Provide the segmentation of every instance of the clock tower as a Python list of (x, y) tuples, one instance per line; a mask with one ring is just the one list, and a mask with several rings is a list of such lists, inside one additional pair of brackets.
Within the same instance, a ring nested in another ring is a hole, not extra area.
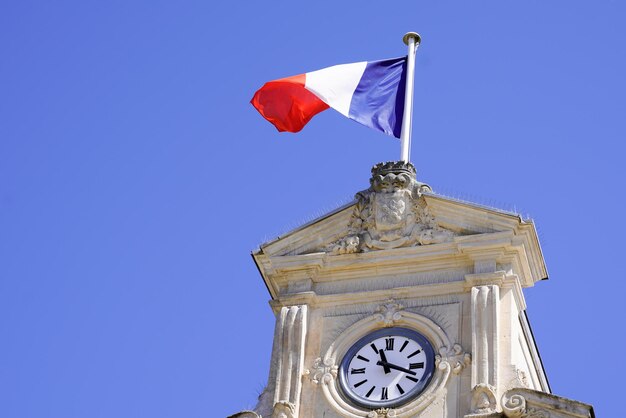
[(404, 162), (387, 162), (373, 166), (369, 188), (356, 194), (355, 201), (259, 247), (252, 255), (269, 291), (276, 322), (268, 383), (254, 411), (244, 411), (231, 416), (241, 418), (374, 418), (585, 417), (594, 417), (592, 406), (552, 395), (525, 312), (523, 290), (548, 277), (534, 224), (519, 215), (436, 195), (427, 184), (417, 181), (414, 165)]

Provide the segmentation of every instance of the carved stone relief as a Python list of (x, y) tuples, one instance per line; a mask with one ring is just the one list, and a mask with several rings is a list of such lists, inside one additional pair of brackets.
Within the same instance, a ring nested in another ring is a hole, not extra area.
[(324, 383), (328, 383), (337, 377), (338, 367), (339, 366), (335, 365), (333, 360), (328, 358), (327, 359), (317, 358), (310, 369), (305, 370), (304, 375), (309, 377), (310, 381), (315, 384)]
[(450, 368), (453, 373), (459, 375), (463, 369), (471, 363), (471, 354), (464, 352), (460, 344), (454, 344), (451, 349), (445, 346), (441, 347), (438, 354), (435, 358), (435, 366), (443, 368)]
[(380, 163), (372, 167), (372, 175), (369, 188), (356, 194), (357, 202), (349, 222), (347, 235), (329, 245), (325, 250), (334, 254), (343, 254), (438, 243), (450, 241), (454, 234), (450, 231), (438, 226), (435, 219), (429, 212), (424, 200), (420, 198), (422, 193), (431, 191), (429, 186), (416, 180), (416, 171), (412, 164), (401, 161)]

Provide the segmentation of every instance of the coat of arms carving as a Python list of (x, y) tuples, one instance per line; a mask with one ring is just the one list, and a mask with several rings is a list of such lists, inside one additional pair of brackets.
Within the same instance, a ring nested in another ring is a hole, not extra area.
[(342, 254), (438, 243), (451, 240), (454, 233), (439, 226), (430, 214), (424, 201), (421, 197), (423, 193), (432, 191), (429, 186), (416, 180), (416, 172), (412, 163), (402, 162), (379, 163), (373, 167), (369, 188), (356, 194), (357, 201), (348, 228), (348, 234), (330, 245), (327, 250), (335, 254)]

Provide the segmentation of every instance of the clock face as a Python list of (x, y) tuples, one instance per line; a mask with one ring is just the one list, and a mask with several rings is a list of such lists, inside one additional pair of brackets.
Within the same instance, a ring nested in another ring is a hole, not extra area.
[(434, 371), (434, 351), (431, 345), (425, 337), (417, 332), (409, 329), (396, 327), (377, 330), (367, 335), (351, 347), (343, 359), (340, 368), (339, 380), (343, 393), (356, 404), (367, 407), (376, 408), (395, 406), (405, 403), (419, 395), (429, 383)]

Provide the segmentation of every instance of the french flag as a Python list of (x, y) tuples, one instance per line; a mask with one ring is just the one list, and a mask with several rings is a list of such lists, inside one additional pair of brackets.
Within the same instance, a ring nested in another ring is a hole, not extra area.
[(407, 57), (338, 65), (307, 73), (268, 82), (254, 94), (251, 103), (263, 117), (273, 124), (279, 131), (298, 132), (317, 114), (331, 107), (343, 115), (364, 125), (400, 139), (404, 106), (404, 90), (406, 79)]

